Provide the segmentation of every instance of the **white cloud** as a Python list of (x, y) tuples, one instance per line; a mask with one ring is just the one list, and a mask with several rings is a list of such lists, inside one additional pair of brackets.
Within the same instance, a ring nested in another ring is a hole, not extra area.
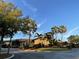
[(30, 4), (26, 2), (28, 1), (24, 0), (21, 0), (24, 6), (25, 6), (29, 9), (34, 12), (37, 12), (37, 8), (34, 7)]
[(66, 38), (68, 37), (76, 32), (79, 28), (79, 27), (76, 27), (74, 28), (65, 34), (64, 37), (64, 38), (68, 39)]
[(38, 27), (39, 29), (42, 24), (41, 23), (36, 26)]
[(41, 23), (37, 24), (37, 27), (40, 28), (44, 23), (45, 25), (46, 20), (42, 21)]

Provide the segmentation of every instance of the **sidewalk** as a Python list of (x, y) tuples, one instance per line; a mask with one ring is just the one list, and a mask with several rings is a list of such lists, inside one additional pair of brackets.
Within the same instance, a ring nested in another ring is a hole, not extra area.
[[(31, 52), (37, 52), (34, 50), (21, 50), (17, 48), (10, 48), (10, 53), (20, 53)], [(2, 48), (3, 51), (0, 53), (7, 53), (8, 48)]]

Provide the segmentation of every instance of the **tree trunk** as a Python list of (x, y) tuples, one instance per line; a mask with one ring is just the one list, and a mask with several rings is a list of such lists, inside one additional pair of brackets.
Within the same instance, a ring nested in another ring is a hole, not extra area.
[[(63, 33), (61, 33), (61, 44), (63, 39)], [(60, 47), (63, 47), (63, 44), (60, 45), (62, 46)]]
[(57, 34), (55, 34), (55, 40), (57, 40)]
[(10, 37), (10, 39), (8, 49), (7, 54), (9, 54), (10, 53), (10, 49), (12, 45), (11, 43), (12, 37)]
[(0, 52), (1, 54), (2, 43), (3, 45), (3, 40), (4, 36), (1, 36), (0, 47)]
[(54, 39), (54, 35), (52, 35), (52, 41)]
[(61, 43), (63, 39), (63, 32), (61, 35)]
[(30, 39), (31, 37), (31, 33), (29, 33), (29, 46), (30, 48), (30, 43), (31, 43)]

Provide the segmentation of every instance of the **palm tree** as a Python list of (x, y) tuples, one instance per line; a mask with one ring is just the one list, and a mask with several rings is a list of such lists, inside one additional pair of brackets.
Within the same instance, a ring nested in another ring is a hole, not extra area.
[(21, 30), (24, 34), (28, 34), (29, 36), (29, 46), (30, 44), (30, 40), (31, 36), (35, 31), (36, 33), (37, 27), (37, 26), (34, 20), (33, 20), (29, 18), (24, 18), (22, 22)]
[(36, 33), (35, 37), (40, 38), (44, 37), (43, 36), (43, 34)]
[(53, 36), (52, 32), (48, 32), (44, 34), (44, 37), (48, 39), (46, 40), (49, 41), (49, 46), (52, 46), (53, 42), (52, 38), (53, 40)]
[(45, 32), (45, 37), (49, 39), (50, 41), (52, 38), (52, 34), (53, 36), (52, 32), (47, 32), (46, 34)]
[(65, 26), (64, 25), (60, 25), (62, 26), (59, 26), (59, 32), (62, 36), (61, 37), (61, 42), (63, 38), (63, 32), (64, 34), (67, 30)]
[(59, 28), (56, 26), (55, 26), (51, 28), (52, 34), (54, 35), (54, 39), (57, 39), (57, 35), (59, 32)]

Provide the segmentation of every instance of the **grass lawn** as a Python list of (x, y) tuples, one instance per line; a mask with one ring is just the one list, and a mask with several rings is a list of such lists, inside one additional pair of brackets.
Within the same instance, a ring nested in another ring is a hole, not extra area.
[(0, 54), (0, 59), (4, 59), (10, 57), (11, 55), (12, 54), (7, 55), (9, 54)]
[(68, 51), (70, 49), (66, 48), (40, 48), (35, 50), (39, 51)]

